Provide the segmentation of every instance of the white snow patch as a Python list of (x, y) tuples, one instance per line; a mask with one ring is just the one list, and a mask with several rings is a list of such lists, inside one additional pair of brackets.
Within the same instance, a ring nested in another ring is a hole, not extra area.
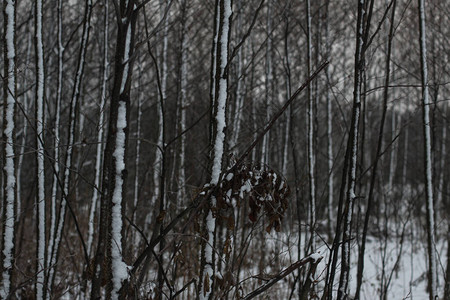
[(112, 274), (113, 288), (112, 295), (113, 299), (117, 299), (121, 284), (123, 280), (127, 279), (128, 275), (128, 267), (122, 259), (122, 247), (121, 243), (122, 237), (121, 233), (122, 227), (122, 200), (123, 183), (124, 185), (122, 174), (125, 169), (125, 144), (126, 140), (125, 131), (124, 131), (127, 126), (126, 117), (126, 103), (120, 100), (119, 104), (117, 122), (117, 130), (115, 146), (115, 151), (112, 153), (115, 160), (115, 185), (112, 197), (112, 233), (111, 246), (112, 268)]

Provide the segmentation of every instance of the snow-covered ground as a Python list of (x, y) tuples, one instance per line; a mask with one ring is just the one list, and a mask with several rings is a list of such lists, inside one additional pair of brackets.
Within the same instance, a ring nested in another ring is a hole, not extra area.
[[(391, 238), (386, 242), (374, 237), (368, 237), (366, 248), (363, 284), (361, 291), (361, 299), (381, 299), (381, 291), (391, 277), (387, 290), (387, 299), (428, 299), (427, 286), (427, 275), (428, 263), (426, 253), (426, 240), (417, 236), (405, 235), (402, 247), (399, 238)], [(272, 233), (267, 244), (268, 248), (275, 249), (275, 244), (278, 242), (282, 256), (280, 260), (280, 268), (285, 268), (297, 260), (297, 237), (287, 235), (280, 233)], [(442, 298), (444, 286), (444, 276), (447, 256), (446, 241), (440, 240), (436, 245), (438, 261), (438, 293)], [(317, 283), (316, 292), (321, 295), (325, 278), (329, 251), (324, 242), (318, 244), (318, 250), (324, 257), (317, 269), (315, 277)], [(277, 294), (281, 299), (288, 298), (292, 288), (293, 277), (291, 274), (289, 279), (280, 281), (273, 289), (268, 291), (267, 296)], [(356, 281), (358, 249), (355, 241), (352, 248), (350, 282), (350, 295), (353, 295), (356, 289)], [(336, 291), (340, 274), (336, 274), (335, 281), (335, 289)], [(274, 273), (268, 265), (265, 271), (269, 274)], [(275, 252), (271, 249), (269, 257), (275, 257)], [(339, 259), (337, 269), (339, 270)]]

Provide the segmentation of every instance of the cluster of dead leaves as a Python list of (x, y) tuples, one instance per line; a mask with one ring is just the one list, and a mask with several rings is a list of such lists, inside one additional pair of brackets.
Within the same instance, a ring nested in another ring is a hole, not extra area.
[[(219, 187), (214, 191), (213, 195), (216, 199), (216, 207), (214, 209), (216, 214), (220, 211), (232, 209), (237, 206), (241, 206), (244, 201), (248, 201), (250, 210), (248, 217), (252, 222), (256, 222), (261, 213), (267, 218), (268, 225), (265, 230), (270, 233), (273, 227), (277, 232), (281, 230), (281, 222), (287, 207), (287, 199), (290, 193), (290, 190), (284, 177), (280, 175), (273, 170), (266, 166), (256, 166), (250, 163), (246, 163), (237, 168), (232, 168), (229, 172), (225, 172), (224, 178), (220, 183)], [(207, 193), (209, 189), (214, 188), (210, 186), (206, 186), (203, 191)], [(234, 222), (230, 221), (227, 226), (234, 226)]]

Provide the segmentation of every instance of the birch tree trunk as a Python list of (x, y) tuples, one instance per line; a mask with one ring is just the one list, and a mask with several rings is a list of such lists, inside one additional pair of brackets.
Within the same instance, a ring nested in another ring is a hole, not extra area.
[[(22, 165), (26, 147), (28, 127), (28, 121), (26, 117), (24, 117), (24, 120), (21, 145), (19, 154), (18, 158), (17, 171), (17, 201), (16, 208), (17, 218), (17, 222), (19, 222), (21, 214), (22, 209), (21, 204), (22, 200), (21, 191)], [(29, 60), (31, 48), (31, 32), (28, 36), (26, 58), (26, 65), (29, 65)], [(23, 102), (23, 111), (28, 115), (28, 109), (30, 105), (27, 92), (25, 92)], [(27, 84), (27, 73), (28, 67), (24, 71), (24, 82), (23, 84), (26, 88)]]
[(44, 283), (45, 279), (46, 258), (45, 254), (46, 248), (46, 233), (45, 222), (46, 218), (45, 203), (45, 180), (44, 157), (44, 138), (43, 134), (44, 128), (44, 87), (45, 83), (44, 60), (42, 34), (42, 0), (37, 0), (35, 3), (35, 40), (36, 62), (36, 92), (35, 115), (36, 139), (37, 186), (36, 199), (37, 240), (36, 246), (36, 272), (37, 276), (36, 281), (36, 299), (44, 299), (45, 295)]
[[(332, 134), (333, 130), (332, 117), (332, 105), (330, 92), (331, 86), (330, 79), (331, 81), (331, 76), (328, 68), (325, 69), (326, 83), (326, 102), (327, 142), (327, 156), (328, 178), (328, 189), (327, 208), (328, 212), (329, 232), (330, 240), (332, 236), (332, 225), (330, 225), (334, 223), (333, 205), (334, 197), (333, 199), (334, 184), (333, 159), (334, 161), (333, 152), (333, 138)], [(325, 52), (328, 61), (330, 59), (331, 51), (331, 46), (329, 34), (329, 3), (327, 0), (325, 10)]]
[(52, 289), (54, 281), (56, 265), (58, 261), (59, 251), (65, 222), (67, 198), (69, 196), (69, 192), (74, 143), (75, 137), (76, 119), (76, 109), (80, 96), (81, 86), (84, 69), (87, 45), (89, 38), (90, 22), (92, 10), (92, 0), (86, 0), (83, 26), (83, 30), (80, 43), (80, 49), (76, 75), (75, 76), (74, 84), (70, 106), (67, 146), (63, 184), (63, 188), (60, 206), (59, 217), (56, 228), (49, 268), (49, 278), (48, 295), (52, 295)]
[[(51, 269), (50, 263), (52, 256), (53, 245), (55, 240), (56, 222), (56, 204), (58, 188), (58, 184), (60, 169), (59, 170), (60, 159), (59, 155), (60, 141), (60, 128), (61, 103), (63, 80), (63, 62), (64, 48), (62, 42), (62, 0), (57, 0), (57, 52), (58, 56), (57, 87), (55, 116), (54, 139), (54, 162), (53, 166), (54, 170), (52, 182), (52, 189), (50, 209), (50, 220), (49, 239), (47, 253), (47, 259), (48, 265)], [(48, 292), (47, 297), (50, 296)]]
[[(311, 248), (311, 252), (315, 252), (315, 225), (316, 221), (315, 202), (315, 195), (316, 191), (315, 186), (315, 164), (314, 141), (314, 101), (312, 95), (311, 83), (309, 83), (307, 89), (308, 104), (307, 111), (308, 128), (307, 139), (308, 167), (310, 206), (310, 232)], [(306, 0), (306, 12), (307, 24), (306, 28), (307, 38), (307, 77), (310, 76), (311, 70), (311, 53), (312, 49), (311, 38), (311, 23), (310, 0)]]
[[(136, 146), (135, 169), (134, 192), (133, 210), (132, 217), (132, 222), (135, 224), (137, 207), (139, 199), (139, 187), (140, 155), (141, 133), (141, 128), (142, 106), (142, 102), (141, 97), (139, 94), (137, 97), (138, 104), (137, 107), (137, 121), (136, 142)], [(137, 239), (132, 239), (137, 243)], [(141, 69), (140, 64), (139, 66), (139, 72)]]
[[(286, 102), (291, 96), (291, 70), (290, 66), (289, 45), (290, 15), (288, 11), (287, 11), (285, 16), (286, 20), (284, 35), (284, 46), (285, 64), (285, 68), (286, 76), (285, 74), (286, 86)], [(286, 176), (288, 169), (288, 161), (289, 143), (289, 139), (291, 123), (291, 117), (290, 117), (292, 106), (289, 106), (286, 118), (285, 135), (284, 140), (283, 159), (283, 163), (282, 167), (283, 173)], [(292, 6), (288, 5), (287, 10), (289, 10)]]
[(4, 145), (3, 162), (3, 170), (4, 178), (3, 185), (4, 189), (3, 194), (3, 209), (2, 220), (3, 224), (2, 237), (2, 251), (1, 255), (2, 265), (2, 280), (0, 288), (0, 298), (5, 299), (10, 295), (12, 287), (12, 278), (14, 266), (15, 254), (15, 218), (16, 194), (15, 151), (14, 152), (15, 128), (15, 115), (17, 90), (16, 83), (17, 78), (16, 69), (16, 49), (15, 40), (16, 36), (15, 32), (16, 28), (15, 24), (16, 4), (15, 0), (5, 0), (3, 3), (3, 18), (4, 22), (3, 39), (3, 44), (5, 45), (4, 56), (4, 68), (3, 87), (4, 91), (3, 108), (3, 141)]
[[(180, 74), (180, 134), (186, 130), (186, 111), (188, 103), (187, 102), (187, 77), (188, 73), (187, 71), (188, 37), (188, 32), (186, 24), (187, 22), (187, 1), (183, 0), (181, 4), (182, 5), (181, 30), (181, 46), (180, 51), (181, 51)], [(180, 155), (178, 179), (178, 185), (176, 207), (181, 204), (182, 206), (185, 201), (186, 191), (185, 159), (186, 155), (186, 136), (184, 133), (181, 137), (180, 150)]]
[[(243, 73), (243, 68), (244, 58), (245, 54), (243, 54), (244, 47), (239, 47), (237, 52), (236, 81), (236, 95), (235, 112), (233, 118), (233, 131), (231, 132), (230, 145), (230, 150), (237, 151), (236, 147), (238, 142), (242, 116), (244, 97), (245, 83)], [(241, 40), (243, 37), (243, 27), (242, 23), (243, 13), (241, 12), (238, 16), (237, 21), (236, 34)], [(240, 11), (242, 10), (242, 0), (237, 0), (237, 10)]]
[[(153, 199), (152, 203), (156, 203), (157, 200), (160, 199), (161, 178), (162, 165), (163, 155), (161, 151), (164, 147), (163, 143), (164, 127), (164, 123), (163, 108), (161, 103), (157, 100), (158, 126), (158, 130), (157, 147), (155, 157), (153, 177), (154, 185), (154, 192)], [(161, 81), (160, 85), (162, 97), (162, 102), (165, 103), (167, 97), (166, 93), (168, 71), (167, 68), (168, 35), (168, 30), (169, 14), (166, 15), (165, 11), (168, 7), (167, 1), (160, 0), (160, 16), (162, 20), (164, 17), (163, 34), (163, 41), (160, 64), (161, 64)]]
[(103, 40), (104, 38), (103, 61), (103, 72), (99, 110), (99, 116), (97, 138), (96, 158), (95, 167), (95, 174), (94, 185), (89, 216), (89, 222), (87, 246), (87, 250), (90, 256), (91, 252), (94, 232), (94, 221), (100, 188), (101, 168), (103, 144), (104, 126), (104, 116), (106, 97), (106, 90), (109, 71), (108, 46), (109, 42), (109, 38), (108, 34), (109, 30), (109, 23), (108, 19), (109, 5), (107, 0), (104, 0), (104, 33)]
[(428, 237), (427, 239), (428, 263), (429, 268), (428, 277), (429, 299), (432, 300), (437, 297), (437, 287), (436, 264), (434, 218), (433, 195), (432, 161), (431, 155), (431, 140), (430, 117), (430, 106), (428, 86), (427, 50), (426, 45), (425, 4), (423, 0), (418, 0), (419, 19), (420, 23), (420, 44), (421, 66), (422, 103), (423, 121), (424, 147), (424, 165), (425, 185), (427, 233)]
[[(272, 5), (271, 0), (268, 0), (267, 17), (267, 37), (266, 56), (265, 79), (265, 109), (266, 115), (264, 119), (265, 123), (269, 121), (271, 116), (271, 109), (272, 87)], [(267, 133), (263, 138), (262, 144), (261, 161), (261, 165), (268, 164), (269, 162), (269, 143), (270, 133)]]

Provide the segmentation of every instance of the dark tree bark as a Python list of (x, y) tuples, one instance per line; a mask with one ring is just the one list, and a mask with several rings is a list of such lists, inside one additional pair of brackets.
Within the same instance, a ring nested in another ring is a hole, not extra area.
[(359, 299), (361, 289), (364, 266), (365, 245), (366, 245), (367, 234), (370, 217), (373, 209), (373, 203), (375, 183), (377, 175), (377, 167), (382, 154), (381, 154), (383, 143), (384, 128), (387, 110), (389, 95), (390, 71), (390, 67), (392, 44), (394, 33), (396, 0), (394, 0), (391, 15), (391, 22), (388, 40), (386, 63), (386, 74), (384, 91), (383, 96), (382, 116), (381, 117), (379, 133), (376, 153), (374, 158), (367, 205), (362, 236), (361, 245), (359, 250), (357, 276), (357, 284), (355, 296), (355, 299)]
[(114, 67), (114, 80), (110, 100), (110, 112), (107, 139), (104, 154), (101, 204), (100, 211), (99, 236), (93, 272), (91, 299), (101, 299), (101, 286), (103, 281), (107, 283), (106, 292), (107, 298), (117, 299), (119, 297), (126, 298), (126, 290), (121, 289), (123, 282), (127, 280), (127, 270), (122, 255), (122, 218), (125, 202), (127, 173), (126, 164), (128, 132), (128, 124), (130, 100), (130, 91), (133, 63), (135, 26), (138, 11), (135, 7), (135, 1), (120, 0), (120, 5), (115, 7), (117, 19), (117, 37)]

